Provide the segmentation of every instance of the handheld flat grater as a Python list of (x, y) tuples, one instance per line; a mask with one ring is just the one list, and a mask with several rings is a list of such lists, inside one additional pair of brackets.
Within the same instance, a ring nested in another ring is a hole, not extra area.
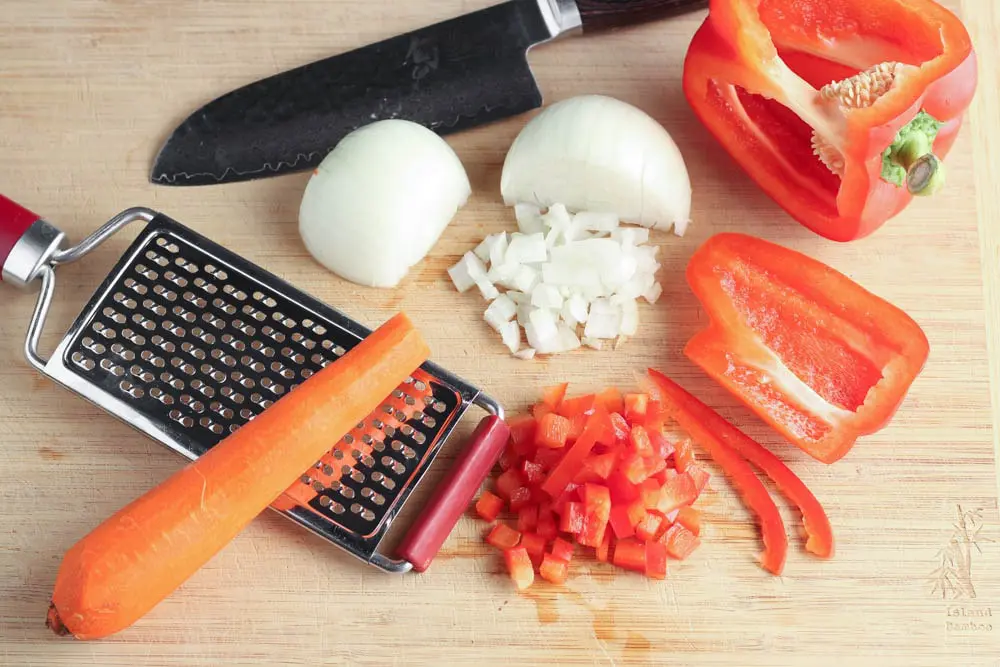
[[(44, 374), (189, 459), (195, 459), (324, 366), (334, 362), (371, 330), (166, 216), (144, 207), (124, 210), (75, 247), (63, 248), (65, 233), (0, 194), (0, 261), (3, 280), (24, 288), (40, 279), (41, 289), (23, 348), (28, 361)], [(368, 563), (391, 573), (426, 569), (499, 456), (509, 436), (500, 405), (477, 388), (428, 361), (398, 388), (364, 421), (337, 443), (271, 506), (275, 510)], [(134, 221), (146, 225), (98, 288), (48, 360), (39, 356), (38, 343), (54, 290), (56, 267), (79, 259)], [(378, 550), (392, 522), (467, 409), (474, 404), (490, 413), (480, 425), (391, 558)]]

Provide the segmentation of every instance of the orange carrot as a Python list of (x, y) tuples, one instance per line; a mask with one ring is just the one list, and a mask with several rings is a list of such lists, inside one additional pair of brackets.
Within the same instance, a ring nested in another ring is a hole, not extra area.
[(295, 480), (356, 425), (367, 417), (399, 384), (428, 358), (429, 349), (408, 318), (401, 312), (340, 358), (319, 372), (203, 455), (112, 516), (73, 546), (66, 554), (59, 570), (46, 624), (59, 635), (71, 634), (79, 639), (98, 639), (127, 628), (162, 601), (227, 544)]

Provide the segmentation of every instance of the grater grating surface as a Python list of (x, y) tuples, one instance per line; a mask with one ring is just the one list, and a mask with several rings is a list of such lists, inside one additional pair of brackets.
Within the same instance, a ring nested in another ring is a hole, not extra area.
[[(171, 219), (158, 215), (148, 224), (102, 284), (45, 367), (45, 372), (181, 453), (195, 459), (325, 365), (334, 362), (370, 331), (356, 322)], [(301, 476), (274, 505), (279, 511), (365, 560), (389, 570), (401, 564), (381, 556), (376, 550), (397, 512), (472, 401), (492, 409), (475, 388), (429, 362), (399, 386), (385, 402)]]

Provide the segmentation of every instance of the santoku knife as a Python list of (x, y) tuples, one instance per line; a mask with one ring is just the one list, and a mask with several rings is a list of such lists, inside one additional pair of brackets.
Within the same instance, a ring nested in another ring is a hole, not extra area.
[(248, 180), (313, 169), (346, 134), (376, 120), (400, 118), (423, 124), (442, 136), (538, 108), (543, 100), (527, 62), (527, 51), (534, 46), (581, 30), (585, 33), (662, 18), (706, 7), (709, 0), (511, 0), (500, 4), (281, 73), (230, 92), (194, 112), (172, 134), (158, 153), (151, 175), (152, 182), (165, 185), (207, 185)]

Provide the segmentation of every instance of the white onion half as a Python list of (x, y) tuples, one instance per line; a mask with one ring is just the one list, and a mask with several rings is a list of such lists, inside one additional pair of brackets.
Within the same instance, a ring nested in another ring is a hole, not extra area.
[[(609, 231), (612, 213), (615, 219), (664, 230), (673, 226), (676, 235), (683, 235), (690, 219), (691, 185), (683, 157), (669, 133), (653, 118), (638, 108), (616, 99), (597, 95), (585, 95), (568, 99), (549, 106), (523, 128), (508, 152), (501, 177), (501, 192), (506, 203), (511, 206), (529, 203), (545, 209), (559, 202), (573, 212), (587, 212), (584, 229), (597, 227), (602, 231)], [(523, 231), (537, 231), (523, 206), (517, 215)]]
[[(375, 287), (393, 287), (399, 284), (412, 267), (424, 258), (472, 192), (468, 177), (457, 155), (443, 139), (429, 129), (410, 121), (386, 120), (367, 125), (346, 136), (323, 161), (308, 182), (300, 207), (299, 230), (306, 248), (318, 262), (341, 277), (359, 284)], [(467, 288), (479, 282), (480, 276), (465, 276), (463, 283)], [(467, 262), (464, 271), (472, 268)]]

